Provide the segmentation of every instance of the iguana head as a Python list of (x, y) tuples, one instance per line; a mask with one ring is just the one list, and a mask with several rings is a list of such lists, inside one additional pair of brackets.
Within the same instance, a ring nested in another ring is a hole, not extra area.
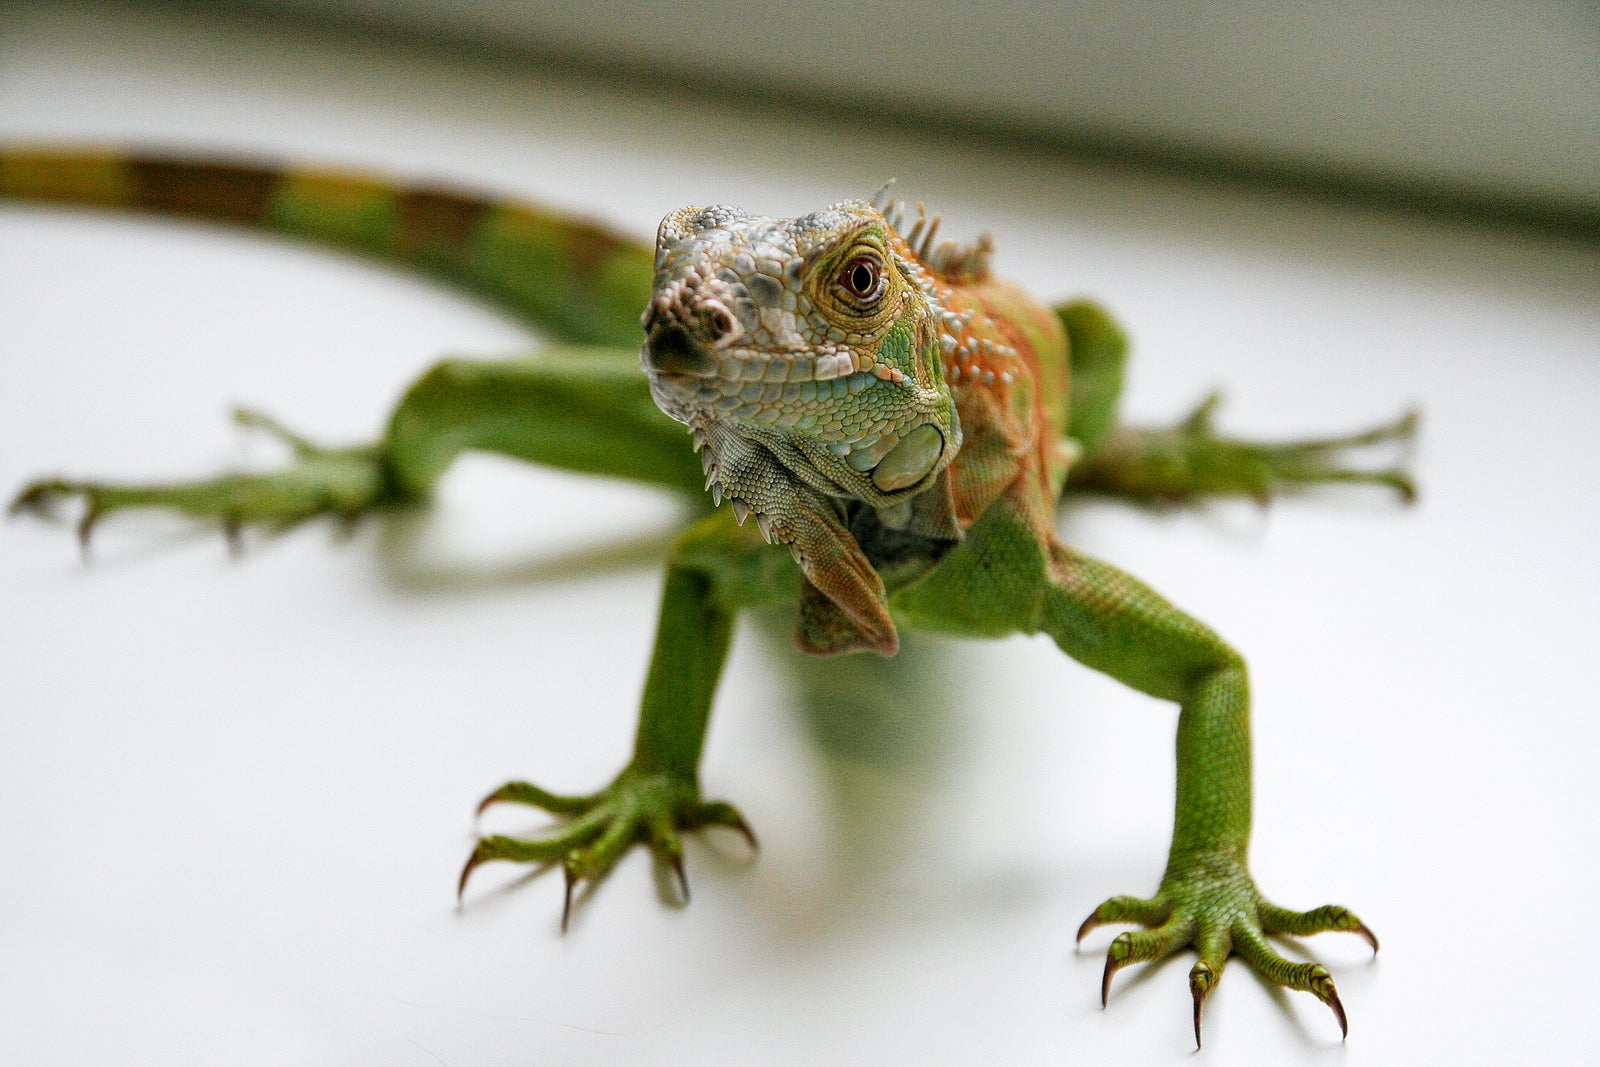
[(642, 320), (647, 334), (641, 358), (658, 406), (693, 430), (714, 496), (729, 495), (740, 521), (753, 512), (767, 537), (790, 544), (808, 579), (853, 622), (859, 634), (821, 636), (822, 652), (866, 645), (890, 651), (895, 643), (880, 581), (847, 529), (847, 510), (868, 506), (886, 527), (954, 538), (953, 517), (914, 503), (934, 488), (948, 501), (948, 479), (941, 477), (960, 445), (960, 423), (941, 369), (938, 290), (908, 245), (874, 206), (851, 201), (795, 219), (765, 219), (728, 206), (682, 209), (667, 216), (658, 231), (653, 299)]

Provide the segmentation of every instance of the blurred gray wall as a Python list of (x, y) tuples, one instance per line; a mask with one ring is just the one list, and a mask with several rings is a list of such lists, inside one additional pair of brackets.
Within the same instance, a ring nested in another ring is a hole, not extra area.
[(946, 0), (724, 0), (718, 3), (667, 3), (642, 0), (255, 0), (254, 7), (319, 14), (571, 58), (605, 67), (729, 88), (775, 89), (792, 103), (810, 97), (864, 124), (882, 120), (883, 109), (984, 125), (1148, 157), (1350, 183), (1535, 205), (1600, 218), (1600, 7), (1580, 0), (1349, 0), (1319, 4), (1242, 0), (1189, 4), (1110, 0), (1026, 1), (987, 5)]

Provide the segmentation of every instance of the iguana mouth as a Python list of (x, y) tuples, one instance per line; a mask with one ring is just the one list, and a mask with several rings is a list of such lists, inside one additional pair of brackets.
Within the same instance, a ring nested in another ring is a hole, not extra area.
[(694, 334), (675, 323), (650, 329), (642, 353), (642, 362), (648, 372), (672, 378), (718, 379), (726, 382), (784, 384), (807, 382), (828, 382), (862, 372), (886, 380), (893, 380), (898, 370), (880, 364), (870, 357), (846, 349), (818, 352), (809, 348), (781, 351), (742, 347), (711, 347), (699, 342)]

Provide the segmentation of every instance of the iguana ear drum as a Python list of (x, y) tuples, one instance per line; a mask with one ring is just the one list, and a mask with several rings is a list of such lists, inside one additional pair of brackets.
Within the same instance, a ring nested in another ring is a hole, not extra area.
[(944, 450), (944, 437), (937, 427), (925, 423), (902, 437), (873, 470), (872, 481), (879, 490), (889, 492), (910, 487), (923, 479), (937, 464)]

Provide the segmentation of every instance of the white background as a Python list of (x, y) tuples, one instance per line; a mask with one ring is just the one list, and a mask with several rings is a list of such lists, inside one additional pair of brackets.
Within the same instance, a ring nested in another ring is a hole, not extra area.
[[(471, 459), (450, 477), (430, 518), (368, 524), (346, 540), (315, 524), (228, 560), (218, 536), (159, 519), (108, 522), (86, 568), (66, 527), (19, 519), (0, 526), (0, 1059), (33, 1064), (956, 1063), (1192, 1063), (1186, 961), (1119, 977), (1108, 1012), (1096, 1000), (1106, 932), (1073, 951), (1075, 925), (1105, 895), (1154, 889), (1170, 825), (1172, 711), (1066, 661), (1044, 639), (921, 646), (886, 680), (863, 658), (839, 666), (856, 701), (806, 708), (788, 681), (785, 644), (746, 627), (724, 680), (704, 771), (709, 792), (739, 802), (764, 840), (755, 864), (728, 837), (690, 846), (691, 907), (662, 907), (645, 858), (631, 857), (559, 937), (560, 878), (485, 867), (458, 913), (452, 881), (473, 840), (472, 804), (510, 776), (576, 792), (600, 785), (626, 758), (659, 582), (648, 556), (674, 512), (651, 493)], [(1325, 934), (1300, 946), (1331, 966), (1352, 1019), (1349, 1043), (1312, 997), (1274, 994), (1236, 963), (1208, 1006), (1206, 1060), (1213, 1063), (1578, 1063), (1592, 1054), (1596, 689), (1600, 448), (1600, 255), (1584, 246), (1226, 191), (761, 115), (732, 102), (636, 98), (540, 71), (123, 9), (54, 6), (0, 18), (0, 134), (234, 148), (458, 179), (596, 214), (641, 234), (681, 204), (726, 201), (781, 215), (871, 191), (888, 176), (944, 214), (953, 235), (993, 230), (1001, 268), (1052, 299), (1089, 291), (1117, 310), (1137, 341), (1126, 407), (1143, 420), (1173, 417), (1215, 383), (1229, 387), (1224, 425), (1269, 434), (1345, 429), (1422, 404), (1418, 507), (1361, 490), (1155, 516), (1099, 504), (1066, 516), (1073, 542), (1126, 566), (1217, 627), (1250, 657), (1256, 690), (1256, 877), (1284, 905), (1351, 904), (1385, 940), (1377, 962), (1355, 938)], [(382, 270), (234, 233), (9, 205), (0, 222), (0, 486), (46, 472), (176, 477), (273, 454), (227, 429), (225, 406), (246, 400), (330, 441), (370, 438), (401, 386), (442, 353), (506, 354), (533, 340), (470, 302)], [(509, 813), (492, 826), (526, 831), (538, 820)]]

